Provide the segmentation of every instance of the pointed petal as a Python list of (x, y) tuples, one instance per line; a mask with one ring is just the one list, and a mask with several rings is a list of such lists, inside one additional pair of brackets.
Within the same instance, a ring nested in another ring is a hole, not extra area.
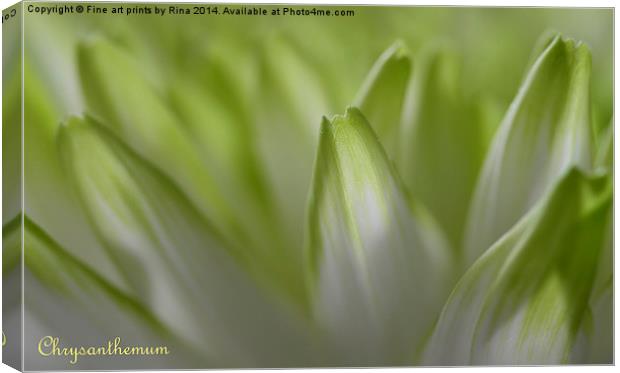
[[(242, 109), (223, 99), (232, 91), (221, 74), (218, 81), (205, 72), (206, 90), (202, 90), (200, 84), (179, 79), (170, 96), (175, 112), (168, 107), (146, 80), (135, 61), (121, 50), (105, 40), (96, 40), (81, 45), (79, 50), (80, 72), (89, 108), (118, 136), (124, 139), (130, 147), (175, 180), (201, 213), (209, 219), (230, 243), (228, 247), (256, 279), (277, 290), (300, 306), (307, 304), (301, 273), (301, 246), (287, 244), (278, 229), (280, 218), (276, 216), (275, 208), (254, 151), (255, 139)], [(204, 69), (214, 69), (213, 64), (205, 63)], [(120, 76), (125, 81), (123, 85), (116, 84)]]
[(485, 161), (476, 189), (469, 215), (465, 246), (467, 263), (472, 262), (526, 213), (568, 168), (575, 165), (587, 170), (591, 168), (590, 100), (589, 85), (591, 63), (589, 51), (585, 45), (556, 37), (547, 47), (533, 65), (497, 132)]
[[(141, 302), (176, 333), (224, 363), (234, 366), (261, 365), (280, 366), (302, 361), (311, 365), (313, 353), (306, 331), (299, 320), (288, 309), (269, 294), (255, 286), (223, 247), (222, 240), (175, 185), (152, 166), (131, 151), (107, 130), (90, 119), (74, 119), (65, 124), (60, 133), (59, 144), (68, 173), (73, 177), (84, 207), (102, 239), (108, 246)], [(269, 334), (268, 342), (263, 338)]]
[(397, 177), (391, 167), (384, 151), (366, 120), (356, 108), (349, 108), (344, 116), (336, 116), (331, 122), (324, 118), (316, 163), (309, 219), (309, 259), (315, 315), (320, 324), (328, 331), (336, 349), (347, 365), (402, 364), (412, 360), (415, 348), (434, 320), (448, 290), (450, 269), (447, 244), (428, 216), (418, 207), (412, 209)]
[(423, 362), (430, 365), (501, 364), (556, 364), (578, 361), (583, 363), (583, 356), (575, 355), (580, 324), (584, 321), (594, 278), (601, 245), (604, 239), (606, 216), (611, 205), (611, 192), (603, 177), (587, 177), (579, 171), (571, 170), (559, 183), (555, 189), (509, 232), (481, 257), (463, 276), (447, 302), (423, 355)]
[(264, 171), (274, 192), (275, 208), (285, 217), (279, 230), (285, 232), (295, 248), (302, 248), (306, 205), (318, 135), (321, 115), (329, 112), (328, 101), (326, 94), (330, 88), (316, 67), (296, 48), (296, 44), (279, 35), (275, 35), (266, 42), (260, 52), (260, 79), (259, 86), (252, 96), (254, 108), (253, 125), (259, 145), (258, 153), (264, 165)]
[(391, 159), (396, 159), (398, 149), (399, 131), (404, 98), (412, 67), (412, 63), (402, 42), (397, 42), (385, 51), (378, 59), (368, 74), (362, 86), (354, 103), (362, 112), (372, 125), (381, 143), (388, 153)]
[[(40, 225), (74, 256), (87, 263), (98, 263), (96, 272), (123, 289), (128, 290), (117, 269), (98, 240), (95, 233), (89, 224), (69, 181), (63, 171), (57, 148), (56, 137), (60, 124), (61, 112), (50, 87), (44, 82), (40, 73), (29, 64), (24, 64), (24, 70), (27, 77), (24, 82), (24, 114), (28, 119), (24, 124), (24, 149), (29, 149), (24, 154), (24, 177), (29, 181), (24, 185), (25, 205), (25, 213)], [(63, 219), (58, 219), (58, 211), (63, 211)]]
[(264, 84), (270, 89), (271, 99), (276, 101), (268, 104), (276, 104), (279, 111), (286, 111), (294, 123), (287, 123), (294, 126), (300, 131), (314, 144), (318, 132), (317, 121), (323, 113), (329, 112), (329, 105), (326, 93), (327, 89), (319, 72), (295, 50), (293, 43), (282, 37), (274, 37), (265, 44), (264, 59), (264, 66), (266, 82)]
[(401, 145), (398, 165), (413, 196), (428, 208), (430, 213), (435, 217), (454, 247), (460, 247), (468, 209), (471, 197), (487, 146), (488, 130), (480, 112), (470, 99), (466, 98), (461, 91), (460, 80), (460, 62), (455, 54), (445, 47), (435, 47), (422, 53), (407, 92), (402, 124), (399, 134)]
[[(191, 366), (197, 362), (208, 363), (208, 359), (199, 359), (197, 354), (193, 356), (182, 351), (192, 351), (191, 346), (184, 345), (136, 300), (99, 275), (91, 268), (65, 250), (34, 222), (25, 216), (24, 221), (24, 236), (25, 274), (24, 278), (26, 323), (25, 344), (29, 346), (36, 346), (43, 336), (57, 336), (70, 335), (74, 344), (105, 343), (116, 336), (123, 336), (124, 343), (140, 344), (147, 340), (154, 345), (158, 344), (176, 350), (174, 355), (166, 357), (161, 363), (169, 367), (184, 362)], [(50, 360), (35, 354), (28, 356), (26, 364), (32, 369), (43, 369), (49, 366)], [(144, 366), (128, 363), (126, 359), (110, 357), (109, 367), (115, 367), (119, 369)], [(9, 238), (16, 233), (21, 236), (21, 225), (8, 224), (3, 227), (3, 240)], [(60, 369), (71, 367), (69, 356), (67, 359), (54, 359), (51, 366)], [(94, 368), (82, 360), (78, 366), (82, 368)], [(15, 248), (8, 248), (20, 252), (21, 246), (19, 241)]]
[(79, 70), (84, 93), (90, 111), (118, 136), (124, 139), (131, 148), (175, 180), (201, 213), (217, 223), (217, 227), (231, 240), (243, 236), (232, 211), (217, 185), (213, 175), (204, 166), (197, 148), (186, 131), (185, 127), (163, 103), (155, 90), (144, 77), (138, 64), (116, 46), (104, 40), (92, 40), (80, 45), (78, 49)]
[(212, 61), (206, 60), (202, 67), (213, 75), (218, 75), (217, 79), (211, 77), (205, 78), (197, 83), (178, 79), (172, 91), (171, 98), (172, 105), (196, 145), (206, 169), (212, 175), (216, 186), (222, 192), (241, 227), (247, 234), (246, 244), (241, 253), (244, 264), (253, 275), (271, 287), (279, 290), (298, 304), (307, 305), (302, 272), (302, 251), (300, 246), (290, 242), (282, 227), (283, 218), (275, 206), (273, 193), (267, 182), (263, 165), (259, 163), (256, 147), (256, 132), (251, 126), (249, 114), (224, 72), (210, 71), (218, 68)]

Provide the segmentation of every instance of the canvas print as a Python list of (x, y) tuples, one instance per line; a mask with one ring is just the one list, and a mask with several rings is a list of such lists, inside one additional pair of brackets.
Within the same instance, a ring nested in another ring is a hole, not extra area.
[(3, 168), (3, 362), (21, 370), (80, 370), (613, 364), (613, 9), (303, 5), (270, 4), (47, 2), (25, 1), (3, 10)]

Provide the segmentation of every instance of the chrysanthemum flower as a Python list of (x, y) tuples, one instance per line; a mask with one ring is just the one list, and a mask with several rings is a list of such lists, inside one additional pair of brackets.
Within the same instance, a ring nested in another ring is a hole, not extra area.
[[(68, 360), (44, 358), (35, 349), (42, 335), (57, 335), (75, 344), (97, 344), (119, 335), (131, 344), (168, 345), (170, 356), (140, 360), (79, 358), (78, 368), (161, 368), (358, 366), (610, 363), (612, 342), (611, 129), (600, 137), (593, 126), (590, 88), (591, 58), (586, 45), (557, 35), (543, 39), (503, 119), (483, 100), (466, 93), (458, 82), (458, 58), (448, 46), (434, 46), (413, 54), (404, 42), (396, 42), (379, 57), (342, 115), (329, 116), (327, 101), (339, 94), (323, 89), (327, 74), (311, 67), (317, 63), (278, 37), (271, 38), (256, 60), (249, 60), (242, 48), (218, 55), (219, 44), (196, 59), (184, 59), (189, 75), (178, 67), (147, 70), (123, 45), (140, 45), (146, 41), (93, 37), (78, 44), (75, 63), (85, 113), (65, 119), (59, 127), (53, 119), (71, 112), (57, 106), (31, 63), (25, 65), (26, 212), (23, 217), (25, 269), (25, 353), (31, 366), (68, 368)], [(4, 280), (11, 282), (18, 268), (22, 214), (4, 224)], [(20, 296), (6, 294), (4, 313), (11, 315), (9, 304)]]

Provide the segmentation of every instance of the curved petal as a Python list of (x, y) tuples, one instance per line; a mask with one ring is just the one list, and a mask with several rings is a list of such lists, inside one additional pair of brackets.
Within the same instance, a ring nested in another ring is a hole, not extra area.
[[(171, 368), (180, 364), (191, 368), (210, 363), (209, 358), (199, 354), (189, 345), (182, 342), (147, 309), (133, 298), (102, 277), (94, 270), (70, 254), (29, 218), (24, 217), (24, 254), (25, 262), (24, 287), (25, 316), (24, 343), (27, 369), (66, 369), (73, 366), (88, 369), (96, 368), (100, 362), (87, 359), (74, 360), (70, 357), (51, 360), (40, 355), (36, 350), (42, 336), (64, 337), (70, 336), (73, 345), (103, 345), (119, 336), (124, 344), (164, 346), (175, 353), (158, 357), (158, 363)], [(117, 355), (106, 360), (106, 369), (148, 368), (151, 362), (129, 360)]]
[(354, 102), (371, 124), (381, 143), (392, 160), (398, 159), (398, 144), (400, 139), (399, 132), (404, 98), (412, 68), (412, 62), (402, 42), (396, 42), (380, 56), (371, 69), (362, 85)]
[(470, 99), (465, 97), (461, 89), (460, 62), (457, 56), (445, 47), (435, 47), (422, 53), (419, 59), (407, 92), (400, 133), (401, 149), (398, 166), (412, 195), (429, 209), (459, 254), (468, 209), (475, 184), (488, 143), (488, 134), (487, 122), (482, 117), (480, 108)]
[[(27, 119), (24, 123), (24, 149), (28, 149), (24, 154), (24, 178), (29, 181), (24, 184), (24, 213), (40, 225), (74, 256), (87, 263), (97, 262), (98, 266), (94, 269), (109, 281), (126, 290), (129, 290), (108, 256), (105, 249), (99, 242), (82, 209), (71, 185), (63, 171), (57, 148), (56, 137), (62, 115), (58, 104), (54, 102), (52, 90), (43, 80), (40, 73), (27, 63), (24, 66), (26, 78), (24, 82), (24, 115)], [(58, 219), (60, 213), (63, 219)]]
[(605, 130), (604, 128), (602, 135), (599, 136), (599, 140), (596, 153), (595, 164), (596, 167), (603, 167), (608, 169), (612, 169), (613, 165), (613, 160), (614, 130), (614, 122), (612, 117), (612, 119)]
[[(209, 70), (200, 76), (200, 83), (178, 79), (170, 94), (171, 107), (165, 106), (166, 101), (157, 96), (134, 61), (114, 45), (104, 40), (95, 40), (81, 45), (79, 50), (80, 70), (85, 93), (89, 107), (115, 134), (124, 139), (130, 147), (173, 179), (198, 208), (226, 237), (230, 243), (229, 247), (255, 277), (301, 306), (307, 303), (301, 272), (301, 246), (288, 245), (278, 229), (281, 220), (278, 216), (255, 152), (255, 140), (243, 108), (233, 106), (223, 98), (234, 94), (223, 73), (217, 76)], [(203, 69), (210, 70), (217, 68), (213, 62), (204, 63)], [(119, 76), (126, 81), (123, 86), (116, 84)]]
[[(143, 76), (139, 65), (121, 50), (105, 40), (96, 39), (81, 44), (78, 49), (78, 58), (81, 82), (89, 110), (135, 151), (178, 182), (180, 187), (202, 214), (216, 223), (218, 228), (231, 240), (245, 238), (230, 206), (217, 184), (213, 174), (204, 166), (200, 155), (185, 127), (163, 103), (147, 80)], [(117, 84), (120, 79), (124, 84)]]
[(276, 208), (286, 217), (280, 229), (288, 234), (290, 242), (299, 248), (303, 247), (304, 214), (308, 191), (312, 175), (313, 157), (317, 142), (321, 115), (329, 112), (329, 101), (326, 94), (329, 90), (319, 70), (295, 48), (295, 43), (280, 35), (272, 35), (261, 49), (261, 62), (260, 88), (251, 99), (255, 102), (254, 126), (259, 144), (259, 154), (265, 165), (264, 169), (274, 191)]
[(317, 137), (317, 121), (323, 113), (329, 112), (329, 102), (326, 92), (329, 88), (322, 84), (323, 80), (319, 72), (297, 52), (293, 44), (284, 37), (280, 36), (274, 36), (265, 44), (264, 57), (264, 66), (266, 82), (266, 88), (271, 90), (271, 99), (277, 102), (267, 102), (268, 106), (274, 104), (278, 106), (275, 112), (285, 111), (293, 123), (287, 123), (302, 133), (304, 137), (314, 145)]
[(568, 168), (575, 165), (587, 170), (591, 168), (590, 90), (589, 85), (591, 64), (589, 51), (585, 45), (558, 37), (551, 41), (532, 67), (495, 136), (480, 175), (470, 210), (465, 238), (465, 253), (467, 263), (471, 263), (525, 214)]
[(89, 118), (83, 120), (74, 118), (61, 128), (59, 143), (65, 165), (75, 184), (89, 217), (143, 304), (160, 318), (165, 325), (204, 352), (219, 359), (222, 366), (289, 366), (293, 364), (313, 364), (315, 355), (309, 332), (300, 319), (268, 292), (256, 286), (224, 248), (223, 241), (176, 186), (157, 170), (131, 151), (107, 130)]
[(275, 198), (269, 185), (256, 148), (256, 131), (251, 126), (249, 115), (234, 87), (230, 85), (226, 74), (222, 70), (218, 75), (216, 63), (206, 60), (202, 67), (213, 75), (196, 82), (177, 79), (171, 95), (171, 103), (192, 138), (205, 166), (205, 170), (214, 177), (214, 183), (225, 198), (243, 230), (247, 234), (246, 245), (238, 252), (243, 258), (243, 264), (258, 280), (263, 281), (266, 285), (279, 290), (290, 299), (301, 305), (307, 304), (302, 272), (302, 247), (296, 242), (291, 243), (282, 225), (284, 220), (275, 204)]
[(418, 205), (412, 208), (384, 152), (369, 124), (357, 109), (349, 108), (344, 116), (337, 116), (332, 120), (323, 119), (320, 143), (316, 162), (309, 218), (308, 251), (315, 316), (328, 333), (343, 364), (351, 365), (400, 364), (411, 362), (416, 347), (435, 319), (450, 286), (450, 262), (449, 249), (441, 233)]
[(589, 177), (576, 170), (571, 170), (561, 180), (551, 194), (543, 200), (508, 233), (504, 236), (469, 269), (460, 281), (447, 302), (423, 356), (424, 364), (434, 365), (497, 364), (555, 364), (571, 362), (585, 362), (577, 343), (580, 326), (586, 318), (588, 301), (596, 273), (596, 266), (605, 234), (606, 216), (611, 205), (611, 193), (605, 177)]

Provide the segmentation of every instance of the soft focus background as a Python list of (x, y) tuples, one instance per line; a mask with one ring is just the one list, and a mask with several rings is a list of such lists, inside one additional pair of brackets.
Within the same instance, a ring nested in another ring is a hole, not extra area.
[[(87, 111), (78, 65), (78, 45), (92, 39), (104, 39), (134, 61), (141, 75), (127, 78), (146, 80), (163, 105), (173, 107), (185, 92), (205, 91), (216, 96), (247, 116), (249, 130), (256, 138), (262, 158), (278, 165), (269, 167), (272, 179), (285, 178), (273, 182), (286, 198), (279, 207), (289, 209), (293, 220), (287, 219), (295, 239), (300, 239), (304, 207), (310, 179), (321, 117), (339, 113), (353, 103), (365, 77), (380, 54), (396, 41), (403, 41), (414, 57), (414, 66), (420, 50), (442, 47), (454, 54), (457, 78), (446, 78), (459, 84), (454, 88), (464, 99), (478, 102), (489, 126), (490, 137), (514, 96), (531, 60), (539, 51), (535, 47), (544, 36), (555, 31), (586, 43), (592, 52), (592, 98), (594, 126), (598, 129), (607, 128), (612, 116), (612, 11), (601, 9), (490, 8), (353, 7), (355, 17), (336, 17), (174, 16), (144, 16), (82, 15), (44, 16), (29, 14), (25, 25), (26, 41), (26, 87), (34, 87), (38, 94), (37, 111), (48, 107), (46, 122), (52, 137), (56, 126), (70, 115), (80, 115)], [(54, 217), (36, 216), (53, 209), (47, 190), (28, 190), (28, 212), (53, 231), (53, 225), (63, 223)], [(27, 164), (41, 169), (28, 180), (44, 179), (50, 157), (43, 154)], [(111, 85), (124, 83), (124, 72), (111, 70), (105, 78)], [(227, 93), (211, 76), (217, 75), (237, 92)], [(101, 62), (113, 65), (115, 60), (101, 52)], [(33, 144), (26, 156), (35, 158), (35, 148), (46, 149)], [(28, 187), (45, 189), (44, 183), (31, 182)], [(15, 215), (7, 211), (4, 215), (5, 222)]]

